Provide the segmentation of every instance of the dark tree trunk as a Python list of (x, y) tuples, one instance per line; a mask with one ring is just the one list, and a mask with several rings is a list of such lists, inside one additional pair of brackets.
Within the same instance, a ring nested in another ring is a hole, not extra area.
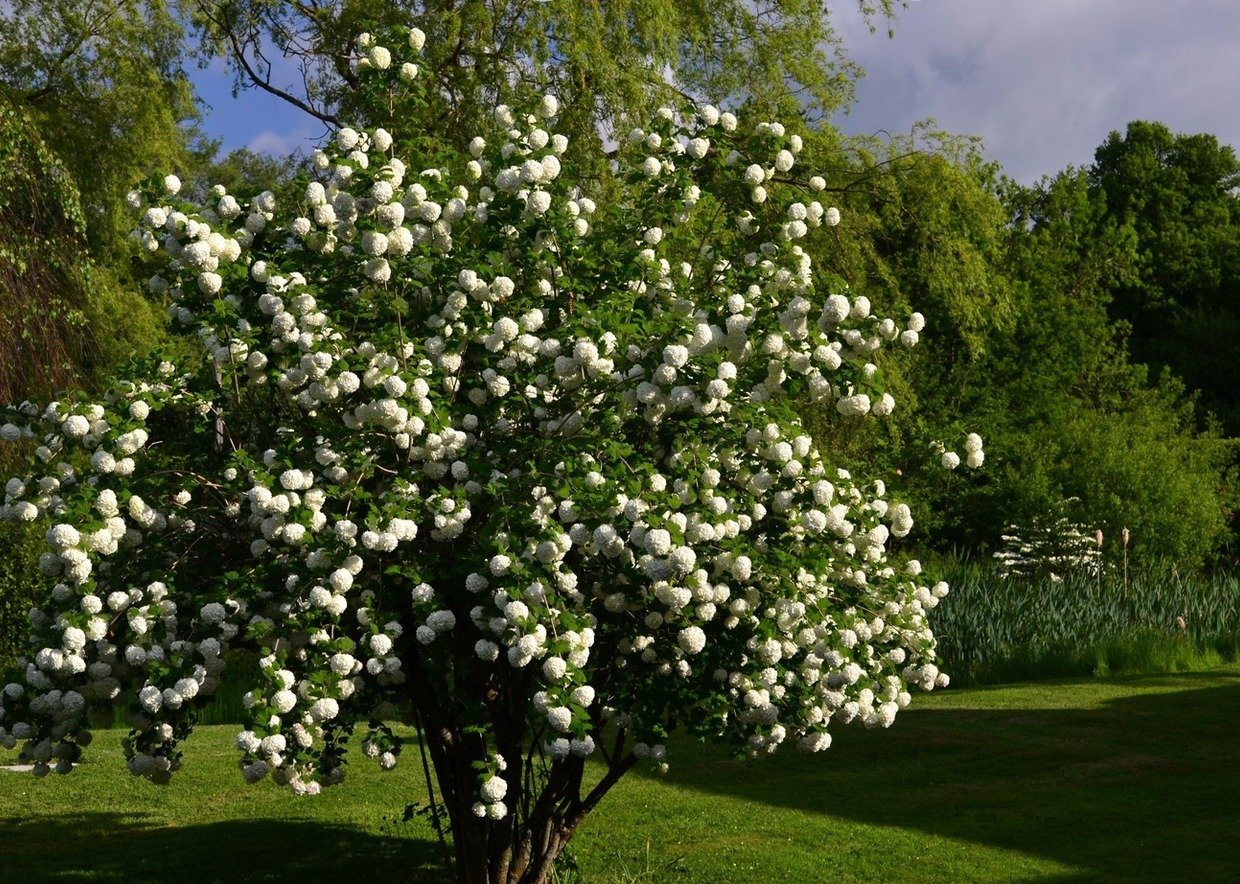
[[(545, 884), (556, 860), (586, 816), (637, 760), (632, 754), (614, 760), (601, 782), (585, 796), (580, 793), (586, 764), (584, 759), (570, 757), (554, 763), (545, 784), (537, 795), (523, 795), (526, 779), (515, 762), (506, 773), (512, 776), (505, 800), (510, 814), (500, 821), (477, 817), (472, 810), (477, 786), (472, 754), (452, 728), (443, 726), (425, 733), (439, 790), (451, 823), (456, 879), (461, 884)], [(529, 805), (528, 816), (518, 817), (519, 808)]]
[[(424, 748), (429, 755), (435, 783), (427, 782), (433, 798), (436, 787), (450, 826), (455, 877), (459, 884), (544, 884), (557, 858), (587, 815), (638, 759), (623, 752), (627, 732), (617, 732), (611, 754), (602, 753), (608, 767), (603, 779), (585, 795), (581, 794), (586, 760), (572, 756), (552, 762), (544, 774), (539, 747), (544, 735), (530, 730), (527, 709), (529, 690), (528, 675), (519, 671), (499, 684), (491, 680), (492, 674), (481, 668), (446, 666), (443, 671), (431, 671), (435, 664), (413, 654), (405, 689), (413, 703)], [(504, 801), (508, 813), (501, 821), (474, 815), (473, 806), (478, 797), (479, 774), (474, 764), (488, 760), (490, 750), (503, 755), (507, 767), (502, 775), (509, 786)], [(471, 660), (474, 636), (460, 629), (451, 638), (461, 646), (448, 655), (448, 660)], [(481, 718), (489, 724), (485, 738), (467, 726)], [(468, 619), (461, 611), (457, 622)], [(603, 723), (594, 721), (596, 733)]]

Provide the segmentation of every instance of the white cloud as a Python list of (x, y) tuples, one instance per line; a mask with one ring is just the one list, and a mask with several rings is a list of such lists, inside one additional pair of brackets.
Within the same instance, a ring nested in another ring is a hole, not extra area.
[(303, 127), (291, 131), (281, 132), (269, 129), (263, 130), (250, 138), (245, 146), (251, 151), (279, 156), (288, 154), (299, 148), (306, 148), (317, 139), (315, 133), (308, 128)]
[(837, 120), (849, 132), (906, 131), (914, 121), (933, 116), (948, 131), (982, 135), (990, 154), (1017, 180), (1030, 181), (1071, 164), (1087, 164), (1106, 135), (1134, 119), (1161, 120), (1176, 131), (1213, 133), (1226, 143), (1240, 145), (1240, 120), (1230, 110), (1240, 86), (1240, 4), (1232, 0), (1196, 0), (1192, 5), (1138, 0), (916, 0), (895, 21), (895, 38), (870, 34), (856, 13), (841, 6), (835, 18), (845, 35), (849, 51), (868, 71), (852, 113)]

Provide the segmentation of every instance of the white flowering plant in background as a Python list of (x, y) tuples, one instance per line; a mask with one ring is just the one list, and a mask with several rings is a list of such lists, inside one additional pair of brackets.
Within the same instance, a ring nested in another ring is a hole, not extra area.
[[(30, 471), (6, 483), (3, 518), (47, 521), (47, 602), (31, 613), (33, 650), (21, 679), (0, 691), (0, 743), (45, 772), (67, 772), (116, 703), (128, 704), (130, 771), (162, 784), (181, 766), (180, 747), (235, 649), (254, 648), (262, 659), (237, 745), (246, 780), (272, 779), (304, 795), (341, 781), (350, 738), (386, 769), (396, 765), (403, 743), (387, 722), (406, 718), (418, 728), (450, 830), (461, 881), (541, 881), (583, 817), (634, 764), (665, 765), (671, 729), (727, 740), (756, 756), (788, 743), (808, 752), (828, 748), (836, 724), (890, 725), (914, 688), (944, 686), (926, 613), (948, 590), (887, 550), (913, 527), (908, 506), (887, 500), (884, 482), (836, 469), (796, 416), (806, 400), (859, 419), (880, 419), (895, 407), (877, 367), (883, 347), (916, 345), (923, 318), (883, 319), (838, 281), (818, 275), (801, 244), (841, 218), (816, 199), (825, 182), (796, 172), (801, 140), (776, 123), (746, 124), (708, 105), (683, 115), (665, 109), (626, 136), (615, 157), (616, 187), (607, 199), (575, 176), (551, 95), (525, 113), (500, 105), (462, 154), (402, 158), (387, 132), (341, 129), (320, 153), (300, 203), (281, 206), (270, 192), (242, 200), (216, 187), (207, 206), (184, 200), (174, 175), (133, 198), (141, 240), (161, 266), (149, 287), (169, 299), (176, 326), (202, 345), (201, 361), (136, 367), (97, 402), (81, 396), (7, 409), (0, 438), (31, 451)], [(422, 34), (417, 29), (358, 41), (363, 81), (417, 104)], [(981, 439), (969, 438), (969, 464), (981, 464)], [(603, 768), (584, 785), (589, 760)]]
[(1008, 578), (1048, 578), (1057, 582), (1070, 573), (1082, 573), (1096, 577), (1100, 576), (1104, 568), (1101, 530), (1089, 527), (1069, 514), (1081, 502), (1076, 498), (1068, 498), (1046, 515), (1034, 518), (1025, 524), (1009, 525), (1001, 538), (1003, 546), (993, 554), (1001, 576)]

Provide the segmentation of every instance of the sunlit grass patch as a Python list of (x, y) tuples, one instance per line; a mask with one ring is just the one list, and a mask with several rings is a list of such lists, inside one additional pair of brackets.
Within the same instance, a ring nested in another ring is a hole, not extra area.
[[(1078, 878), (1240, 879), (1240, 857), (1230, 846), (1240, 815), (1232, 799), (1240, 785), (1240, 745), (1232, 735), (1240, 710), (1240, 665), (1205, 672), (1137, 678), (1104, 678), (943, 691), (917, 697), (889, 732), (840, 727), (833, 748), (819, 756), (784, 753), (754, 761), (738, 760), (721, 748), (673, 738), (669, 774), (631, 774), (588, 820), (571, 847), (578, 869), (561, 880), (731, 882), (1022, 880)], [(268, 782), (246, 786), (236, 767), (235, 726), (203, 727), (186, 746), (186, 767), (163, 789), (127, 774), (120, 756), (120, 731), (103, 731), (74, 775), (37, 780), (26, 774), (0, 772), (0, 881), (338, 881), (360, 876), (377, 881), (443, 881), (440, 851), (424, 818), (400, 822), (405, 804), (426, 799), (413, 745), (396, 771), (385, 774), (358, 754), (346, 782), (316, 798), (299, 799)]]

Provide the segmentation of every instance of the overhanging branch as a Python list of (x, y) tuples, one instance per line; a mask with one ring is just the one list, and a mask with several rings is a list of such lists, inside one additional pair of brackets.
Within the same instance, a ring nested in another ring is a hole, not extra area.
[(235, 34), (229, 29), (227, 33), (234, 57), (255, 86), (291, 104), (327, 124), (339, 128), (342, 124), (339, 118), (332, 114), (319, 110), (307, 102), (300, 99), (290, 93), (271, 84), (269, 75), (265, 78), (259, 76), (251, 64)]

